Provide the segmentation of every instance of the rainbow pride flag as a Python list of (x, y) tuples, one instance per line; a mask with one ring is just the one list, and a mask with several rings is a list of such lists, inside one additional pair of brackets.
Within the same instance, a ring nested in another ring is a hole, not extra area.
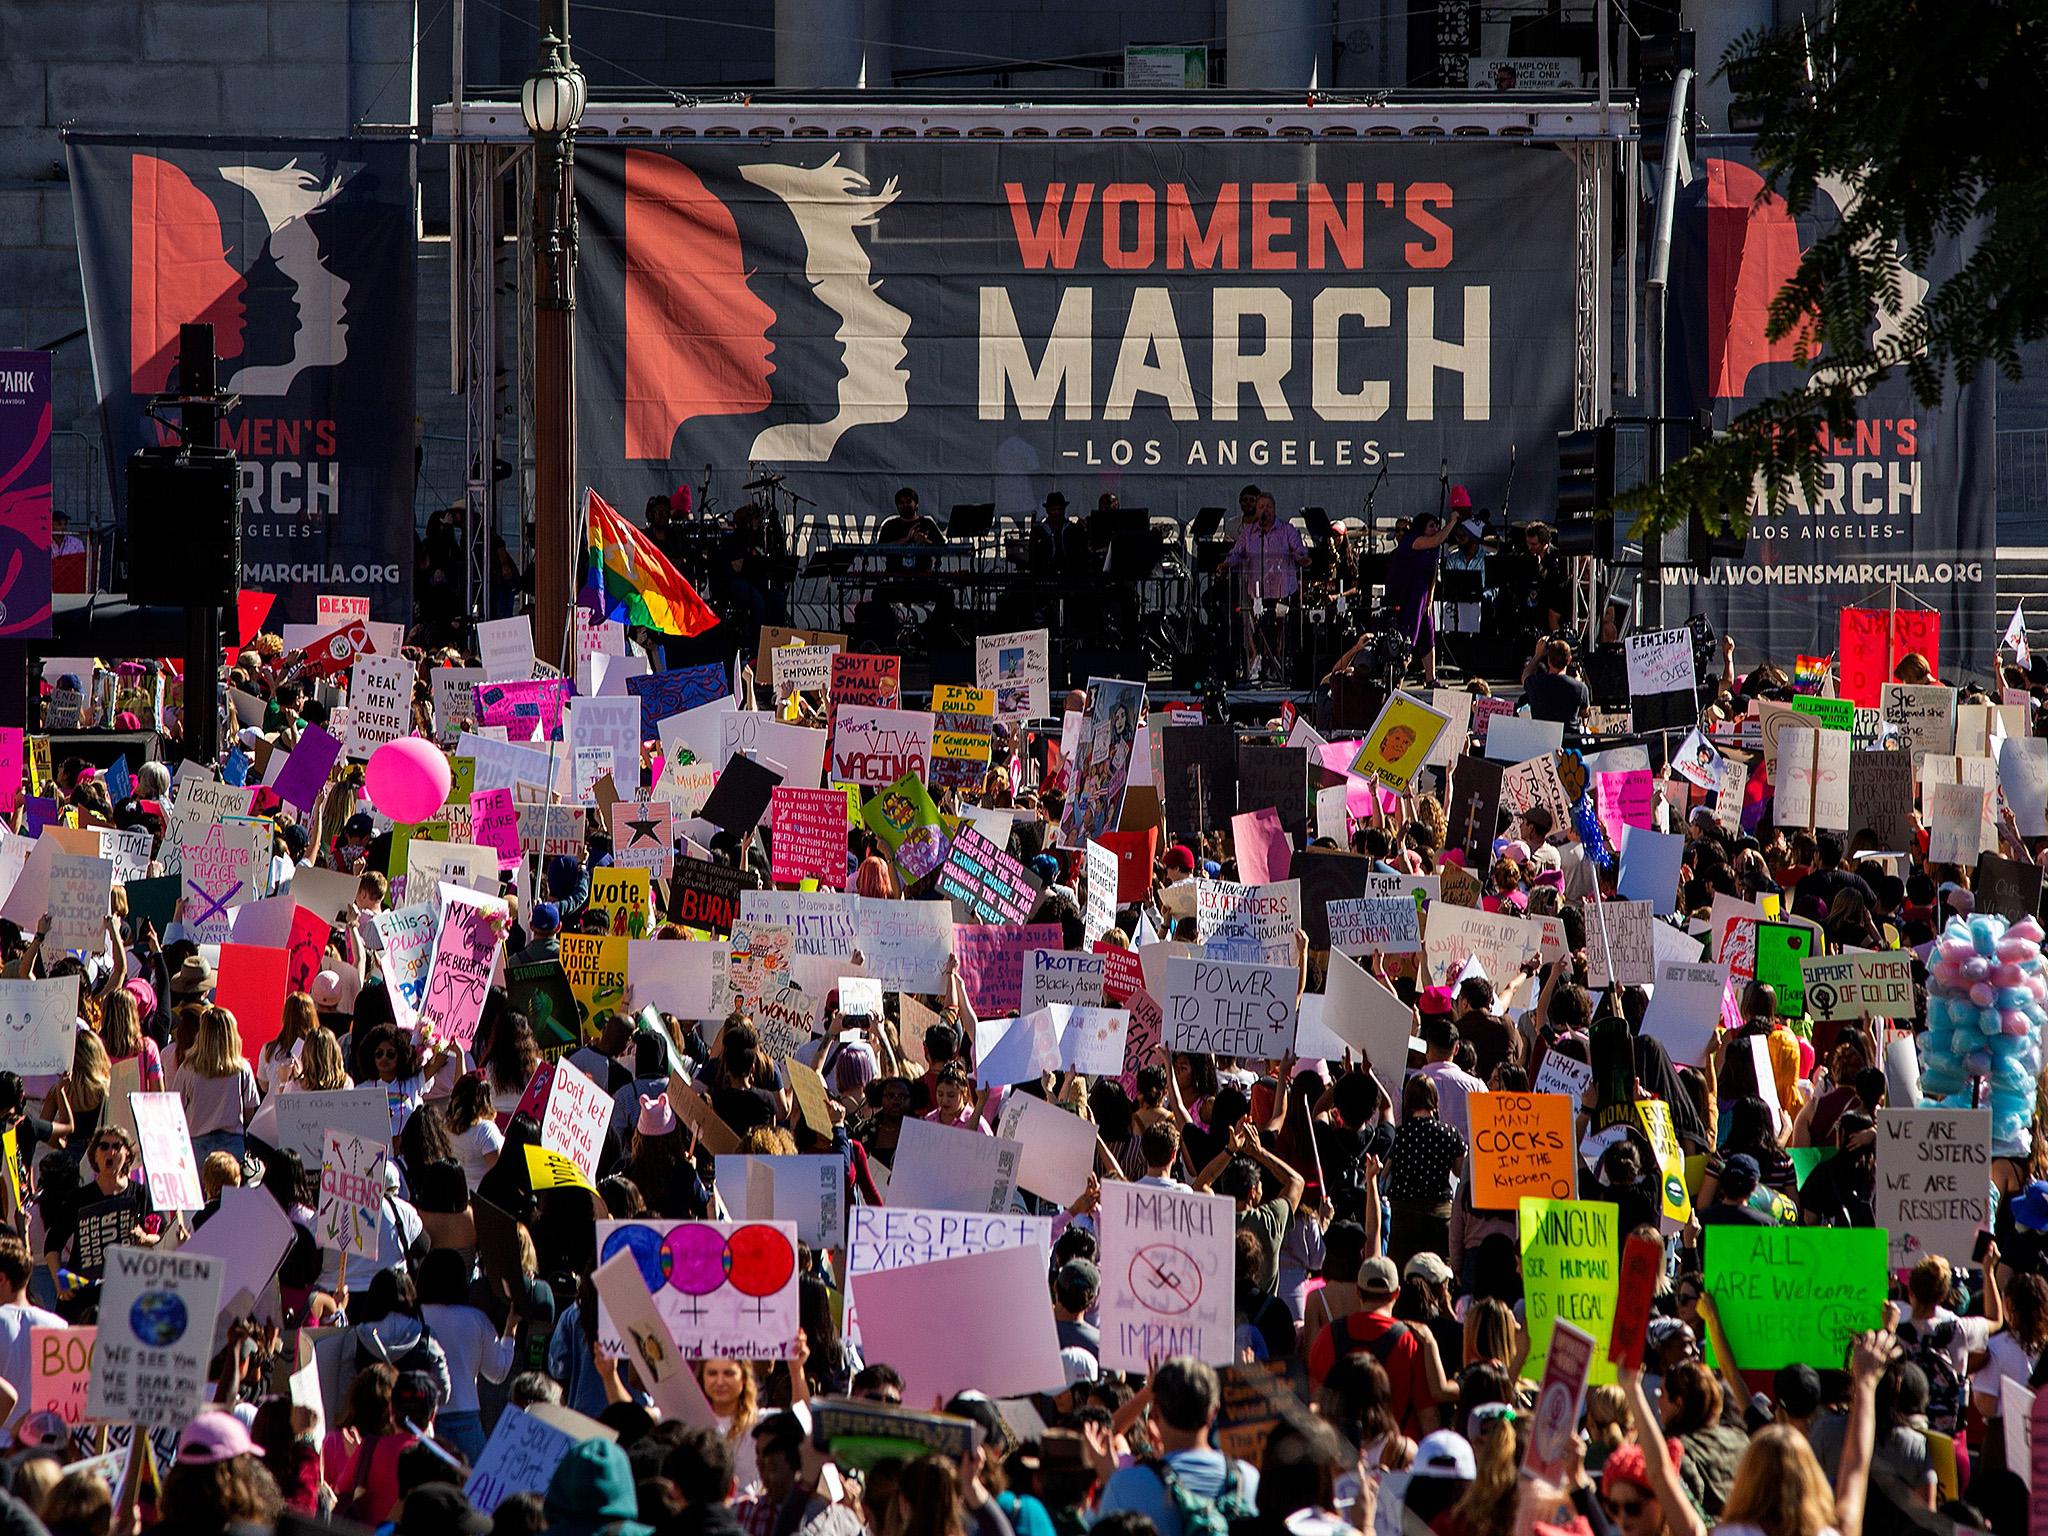
[(589, 590), (601, 593), (600, 607), (612, 617), (669, 635), (689, 638), (715, 627), (718, 618), (691, 585), (643, 533), (615, 511), (594, 490), (586, 489), (585, 508), (589, 562)]

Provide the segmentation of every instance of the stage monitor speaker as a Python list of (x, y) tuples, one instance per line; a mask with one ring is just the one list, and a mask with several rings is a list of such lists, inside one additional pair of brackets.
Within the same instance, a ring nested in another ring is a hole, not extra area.
[(241, 578), (236, 455), (215, 449), (148, 448), (136, 452), (129, 461), (127, 539), (128, 592), (132, 603), (192, 607), (233, 606)]

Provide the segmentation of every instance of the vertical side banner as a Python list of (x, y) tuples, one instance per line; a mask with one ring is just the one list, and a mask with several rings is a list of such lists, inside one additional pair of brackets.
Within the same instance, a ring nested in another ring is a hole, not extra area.
[(214, 324), (220, 388), (241, 398), (221, 423), (220, 444), (237, 452), (244, 586), (279, 595), (278, 620), (312, 623), (320, 591), (365, 594), (377, 619), (410, 619), (415, 467), (416, 169), (411, 144), (349, 140), (143, 139), (80, 135), (66, 141), (92, 351), (117, 517), (127, 517), (126, 465), (134, 450), (173, 437), (149, 417), (149, 397), (171, 387), (181, 325), (202, 320)]
[(0, 637), (48, 637), (52, 632), (52, 432), (51, 355), (48, 351), (0, 350)]

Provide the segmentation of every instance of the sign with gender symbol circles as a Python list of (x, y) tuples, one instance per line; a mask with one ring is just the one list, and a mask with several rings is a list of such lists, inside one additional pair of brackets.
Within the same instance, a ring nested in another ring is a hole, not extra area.
[[(685, 1358), (781, 1359), (789, 1356), (797, 1329), (797, 1240), (794, 1222), (603, 1221), (597, 1224), (600, 1263), (622, 1252), (632, 1256), (664, 1322)], [(620, 1342), (608, 1318), (600, 1316), (600, 1344), (616, 1353)]]

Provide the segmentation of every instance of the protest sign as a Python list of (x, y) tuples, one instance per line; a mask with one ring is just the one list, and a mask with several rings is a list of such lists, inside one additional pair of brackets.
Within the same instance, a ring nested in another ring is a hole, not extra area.
[(1043, 1074), (1057, 1070), (1061, 1062), (1058, 1024), (1049, 1009), (1026, 1013), (1013, 1018), (982, 1019), (978, 1032), (979, 1053), (975, 1069), (975, 1081), (991, 1087), (1038, 1082)]
[[(1305, 747), (1260, 745), (1240, 743), (1237, 750), (1238, 805), (1245, 809), (1269, 807), (1276, 811), (1281, 827), (1291, 836), (1299, 836), (1306, 831), (1308, 812), (1308, 751)], [(1340, 748), (1340, 753), (1350, 753), (1348, 745)]]
[(1430, 905), (1423, 931), (1422, 955), (1431, 986), (1449, 986), (1466, 967), (1474, 959), (1499, 992), (1514, 983), (1526, 958), (1536, 953), (1538, 935), (1525, 918), (1440, 902)]
[(85, 1422), (96, 1331), (92, 1326), (56, 1327), (32, 1326), (27, 1329), (30, 1367), (27, 1408), (30, 1412), (52, 1412), (73, 1428)]
[(578, 1413), (555, 1404), (542, 1403), (526, 1409), (510, 1404), (503, 1410), (464, 1488), (467, 1499), (479, 1512), (490, 1516), (511, 1495), (546, 1487), (560, 1463), (576, 1445), (593, 1438), (614, 1440), (616, 1432)]
[(1296, 935), (1302, 928), (1302, 897), (1300, 881), (1291, 879), (1257, 886), (1200, 878), (1196, 882), (1197, 937), (1209, 957), (1241, 963), (1293, 964)]
[(1980, 852), (1996, 845), (1996, 830), (1991, 816), (1996, 792), (1965, 783), (1949, 784), (1923, 785), (1923, 799), (1927, 805), (1929, 823), (1927, 857), (1929, 863), (1954, 863), (1973, 865)]
[(1655, 948), (1653, 935), (1654, 911), (1652, 902), (1641, 900), (1587, 903), (1585, 924), (1590, 986), (1596, 989), (1617, 985), (1653, 983)]
[(1148, 1371), (1166, 1356), (1191, 1355), (1215, 1366), (1236, 1360), (1234, 1299), (1236, 1210), (1227, 1197), (1114, 1181), (1104, 1182), (1097, 1216), (1103, 1283), (1100, 1297), (1101, 1363), (1105, 1369)]
[(85, 1416), (90, 1420), (182, 1429), (205, 1404), (216, 1325), (220, 1317), (224, 1260), (150, 1248), (115, 1246), (108, 1248)]
[(1027, 1012), (1057, 1004), (1073, 1007), (1097, 1007), (1101, 1005), (1107, 962), (1099, 955), (1050, 949), (1032, 949), (1024, 953), (1021, 993), (1019, 1007)]
[(232, 909), (259, 896), (259, 883), (267, 867), (271, 836), (268, 823), (235, 820), (211, 823), (200, 830), (181, 825), (177, 843), (187, 936), (200, 943), (221, 943), (232, 937)]
[(1779, 732), (1775, 814), (1779, 825), (1845, 831), (1851, 827), (1851, 738), (1845, 731), (1788, 729)]
[(1645, 1361), (1648, 1328), (1658, 1282), (1663, 1270), (1663, 1245), (1649, 1236), (1631, 1235), (1623, 1243), (1616, 1304), (1609, 1336), (1608, 1353), (1616, 1367), (1640, 1369)]
[[(1050, 1253), (1052, 1217), (1000, 1213), (980, 1213), (908, 1207), (892, 1203), (887, 1206), (856, 1205), (849, 1213), (846, 1247), (846, 1272), (850, 1293), (855, 1277), (1003, 1248), (1035, 1246), (1045, 1254)], [(849, 1298), (844, 1333), (852, 1342), (860, 1342), (855, 1311)]]
[(1421, 950), (1420, 915), (1417, 903), (1409, 897), (1368, 897), (1334, 899), (1325, 905), (1330, 950), (1353, 956), (1400, 954), (1411, 954)]
[(868, 798), (861, 815), (864, 822), (894, 857), (908, 881), (914, 882), (938, 867), (947, 852), (948, 840), (940, 824), (939, 814), (920, 777), (906, 774)]
[[(861, 1311), (864, 1352), (878, 1360), (885, 1359), (902, 1375), (905, 1402), (943, 1401), (964, 1390), (976, 1390), (1000, 1399), (1060, 1390), (1065, 1378), (1045, 1275), (1045, 1256), (1035, 1247), (1008, 1247), (897, 1269), (871, 1272), (850, 1283), (853, 1299)], [(931, 1321), (962, 1296), (973, 1296), (1002, 1326), (962, 1330), (934, 1328)]]
[(1097, 1134), (1093, 1121), (1029, 1094), (1006, 1095), (997, 1135), (1018, 1142), (1022, 1149), (1018, 1167), (1018, 1187), (1065, 1207), (1080, 1196), (1096, 1166)]
[(373, 1269), (381, 1260), (380, 1217), (386, 1192), (382, 1178), (388, 1152), (388, 1141), (331, 1130), (324, 1132), (319, 1191), (314, 1234), (318, 1246), (335, 1250), (347, 1257), (368, 1258)]
[(1058, 944), (1062, 932), (1055, 923), (1020, 926), (961, 926), (955, 929), (955, 948), (959, 963), (959, 975), (977, 1011), (984, 1016), (1015, 1013), (1021, 1007), (1025, 956), (1032, 949), (1047, 949)]
[(622, 867), (614, 865), (594, 867), (590, 871), (588, 909), (604, 919), (604, 931), (610, 935), (639, 939), (649, 936), (652, 915), (650, 871), (643, 867)]
[[(1888, 1234), (1879, 1228), (1755, 1227), (1730, 1225), (1710, 1229), (1704, 1251), (1704, 1287), (1715, 1299), (1731, 1351), (1744, 1370), (1771, 1370), (1800, 1362), (1822, 1369), (1839, 1369), (1852, 1335), (1878, 1327), (1888, 1291)], [(1704, 1342), (1710, 1362), (1714, 1357), (1711, 1339)]]
[(1822, 957), (1805, 956), (1799, 962), (1804, 988), (1805, 1012), (1816, 1022), (1856, 1019), (1866, 1013), (1873, 1017), (1912, 1019), (1916, 1013), (1912, 958), (1908, 955), (1872, 952)]
[(1015, 1188), (1023, 1148), (1011, 1140), (920, 1120), (904, 1120), (890, 1180), (890, 1199), (912, 1206), (951, 1211), (999, 1213), (1007, 1211)]
[[(794, 934), (792, 973), (803, 989), (821, 998), (852, 968), (851, 957), (855, 944), (855, 922), (852, 900), (836, 891), (796, 892), (746, 891), (740, 896), (740, 915), (747, 919), (787, 928)], [(951, 923), (945, 923), (946, 939), (950, 941)], [(942, 904), (936, 904), (944, 917), (951, 917)]]
[(81, 976), (76, 973), (50, 979), (0, 978), (0, 1066), (25, 1076), (69, 1073), (73, 1064)]
[(944, 990), (944, 962), (954, 952), (955, 930), (950, 907), (946, 902), (906, 901), (853, 897), (855, 937), (867, 960), (868, 972), (881, 980), (886, 989), (936, 995)]
[(205, 1204), (182, 1101), (177, 1093), (135, 1093), (130, 1101), (152, 1203), (161, 1211), (196, 1211)]
[(791, 692), (823, 694), (829, 689), (832, 661), (842, 648), (838, 646), (814, 645), (800, 642), (774, 648), (769, 654), (768, 680), (776, 689), (779, 697)]
[(1521, 1197), (1568, 1200), (1576, 1189), (1574, 1121), (1575, 1101), (1563, 1095), (1486, 1092), (1467, 1095), (1471, 1140), (1474, 1208), (1485, 1210), (1516, 1210)]
[(857, 706), (835, 706), (832, 736), (830, 772), (835, 781), (870, 787), (885, 786), (908, 774), (921, 781), (926, 773), (935, 718), (928, 712)]
[(1245, 883), (1255, 885), (1285, 878), (1292, 852), (1291, 839), (1280, 823), (1278, 812), (1270, 806), (1232, 817), (1232, 846), (1236, 852), (1239, 874)]
[(45, 952), (53, 956), (72, 950), (97, 955), (106, 943), (114, 869), (111, 861), (100, 857), (58, 853), (51, 858), (45, 907), (51, 921), (43, 941)]
[(768, 1156), (724, 1155), (715, 1156), (716, 1185), (734, 1219), (787, 1221), (794, 1224), (799, 1240), (818, 1250), (843, 1248), (845, 1241), (845, 1179), (843, 1159), (836, 1155), (781, 1155)]
[(1658, 961), (1653, 989), (1640, 1033), (1662, 1043), (1674, 1062), (1693, 1066), (1702, 1060), (1714, 1037), (1725, 973), (1719, 965), (1678, 961)]
[(771, 793), (770, 824), (772, 852), (771, 877), (778, 884), (796, 884), (808, 878), (834, 890), (845, 889), (848, 878), (847, 797), (839, 790), (780, 785)]
[(1996, 743), (1997, 774), (2006, 804), (2012, 809), (2019, 832), (2023, 838), (2048, 835), (2048, 740), (2028, 735), (2008, 735)]
[(1283, 1057), (1293, 1044), (1297, 1021), (1296, 998), (1298, 976), (1292, 967), (1226, 962), (1187, 957), (1171, 959), (1167, 969), (1166, 997), (1162, 1000), (1164, 1042), (1170, 1051), (1210, 1052), (1259, 1059)]
[(1676, 905), (1687, 840), (1682, 833), (1664, 834), (1629, 825), (1623, 829), (1620, 841), (1620, 859), (1617, 892), (1621, 898), (1647, 900), (1656, 912), (1671, 911)]
[(1595, 1352), (1595, 1340), (1589, 1333), (1564, 1320), (1553, 1320), (1522, 1470), (1528, 1476), (1562, 1484), (1569, 1480), (1580, 1414)]
[(621, 867), (645, 869), (655, 878), (668, 879), (674, 860), (673, 806), (670, 802), (658, 799), (623, 799), (614, 807), (611, 817), (614, 864)]
[(504, 903), (443, 884), (440, 923), (419, 1012), (420, 1028), (436, 1039), (449, 1041), (467, 1050), (475, 1035), (508, 921)]
[(1320, 1020), (1326, 1031), (1357, 1051), (1372, 1065), (1398, 1075), (1405, 1065), (1414, 1022), (1412, 1011), (1393, 992), (1346, 955), (1333, 950), (1327, 971), (1325, 1001)]
[(703, 859), (678, 856), (673, 863), (670, 881), (668, 917), (679, 925), (721, 936), (729, 935), (740, 912), (741, 897), (745, 882), (739, 870)]
[(1448, 715), (1399, 690), (1390, 694), (1347, 769), (1355, 777), (1369, 779), (1387, 789), (1403, 794), (1412, 789), (1416, 776), (1451, 723)]
[(893, 706), (901, 695), (901, 657), (841, 651), (833, 657), (828, 670), (829, 686), (835, 707), (842, 708), (848, 705), (886, 707)]
[(661, 1317), (685, 1359), (727, 1358), (748, 1360), (788, 1358), (797, 1330), (797, 1262), (795, 1226), (787, 1222), (671, 1222), (662, 1220), (604, 1221), (595, 1223), (600, 1263), (623, 1251), (632, 1255)]
[(373, 914), (371, 921), (381, 946), (376, 961), (386, 980), (393, 1009), (400, 1026), (412, 1026), (424, 996), (427, 976), (433, 953), (436, 930), (433, 908), (423, 904), (413, 904)]
[(1698, 721), (1697, 680), (1692, 632), (1689, 628), (1631, 633), (1626, 638), (1626, 673), (1634, 730), (1646, 732), (1689, 728)]
[(1991, 1109), (1879, 1108), (1877, 1112), (1877, 1181), (1874, 1209), (1877, 1225), (1890, 1234), (1889, 1266), (1892, 1271), (1908, 1269), (1928, 1254), (1962, 1257), (1972, 1253), (1978, 1231), (1989, 1226), (1991, 1215), (1990, 1157)]
[(711, 791), (704, 801), (700, 814), (705, 821), (740, 838), (748, 837), (768, 810), (774, 789), (783, 782), (785, 775), (757, 759), (735, 755), (721, 768)]
[(1083, 891), (1085, 906), (1082, 942), (1089, 944), (1096, 942), (1114, 925), (1119, 899), (1120, 874), (1118, 857), (1114, 850), (1095, 840), (1089, 840), (1084, 854)]
[(1041, 629), (976, 637), (976, 685), (995, 692), (995, 716), (1001, 720), (1042, 719), (1050, 714), (1049, 679), (1049, 630)]
[(1044, 884), (1011, 855), (968, 824), (963, 824), (953, 836), (935, 883), (940, 894), (960, 903), (976, 923), (1027, 923), (1038, 902)]
[(1955, 689), (1936, 685), (1916, 685), (1888, 682), (1882, 686), (1879, 704), (1882, 721), (1893, 727), (1901, 747), (1909, 754), (1916, 772), (1927, 753), (1946, 754), (1955, 751)]
[(388, 1145), (392, 1134), (392, 1117), (389, 1096), (381, 1083), (345, 1090), (295, 1092), (275, 1095), (278, 1148), (296, 1151), (307, 1169), (323, 1165), (326, 1131), (334, 1129)]
[(1979, 855), (1971, 885), (1974, 898), (1974, 912), (2000, 915), (2013, 921), (2040, 913), (2044, 871), (2034, 862), (2010, 859), (1987, 850)]
[(472, 836), (477, 844), (491, 849), (495, 853), (500, 870), (509, 868), (519, 861), (521, 854), (517, 813), (511, 789), (502, 787), (474, 792), (470, 804)]
[(685, 1365), (668, 1334), (667, 1326), (655, 1306), (649, 1284), (632, 1251), (620, 1251), (594, 1271), (591, 1279), (599, 1297), (600, 1328), (607, 1339), (617, 1339), (622, 1356), (631, 1362), (660, 1416), (694, 1427), (717, 1431), (718, 1419), (708, 1403), (693, 1371)]
[(349, 725), (344, 751), (351, 759), (367, 759), (377, 746), (411, 733), (411, 710), (417, 665), (402, 655), (359, 654), (352, 663), (349, 690)]
[[(1536, 1375), (1548, 1350), (1553, 1324), (1562, 1320), (1600, 1340), (1611, 1339), (1618, 1292), (1619, 1241), (1616, 1229), (1618, 1206), (1602, 1201), (1557, 1200), (1524, 1197), (1519, 1205), (1519, 1234), (1529, 1346), (1522, 1370), (1524, 1377)], [(1614, 1381), (1614, 1365), (1603, 1346), (1592, 1359), (1590, 1380), (1598, 1382)]]

